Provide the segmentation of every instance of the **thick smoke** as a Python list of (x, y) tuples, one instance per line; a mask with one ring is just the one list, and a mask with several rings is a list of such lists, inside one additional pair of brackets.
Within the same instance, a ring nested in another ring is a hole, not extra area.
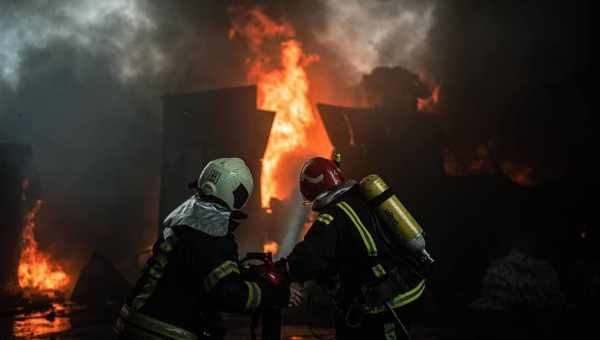
[(382, 66), (389, 67), (402, 66), (417, 74), (424, 72), (424, 58), (428, 50), (427, 43), (428, 34), (434, 22), (434, 15), (435, 1), (393, 1), (325, 0), (326, 17), (325, 24), (316, 32), (316, 36), (319, 41), (336, 51), (339, 62), (344, 63), (348, 66), (347, 80), (354, 82), (358, 81), (362, 75), (370, 73), (374, 68)]
[(146, 38), (155, 30), (156, 26), (146, 7), (147, 3), (140, 1), (113, 0), (103, 1), (87, 0), (83, 1), (65, 1), (37, 2), (25, 4), (21, 2), (4, 3), (0, 18), (0, 77), (14, 89), (18, 88), (23, 66), (24, 54), (31, 49), (45, 49), (57, 43), (66, 42), (74, 48), (96, 54), (109, 54), (112, 63), (111, 70), (121, 81), (130, 81), (143, 74), (156, 74), (163, 65), (164, 57), (158, 47)]
[(99, 1), (58, 0), (54, 1), (3, 1), (0, 5), (0, 143), (20, 143), (33, 145), (34, 162), (41, 181), (44, 204), (36, 232), (41, 248), (64, 262), (67, 270), (74, 275), (94, 249), (106, 255), (132, 278), (136, 272), (136, 254), (152, 243), (156, 235), (161, 151), (161, 94), (183, 92), (244, 84), (246, 73), (243, 56), (238, 47), (228, 40), (229, 19), (226, 12), (227, 2), (210, 2), (121, 0)]
[(51, 253), (62, 260), (68, 259), (67, 269), (73, 273), (94, 249), (111, 256), (125, 270), (133, 260), (133, 254), (147, 243), (154, 223), (154, 199), (160, 147), (160, 104), (155, 92), (160, 84), (161, 73), (166, 65), (165, 56), (156, 38), (157, 27), (147, 2), (122, 0), (102, 1), (2, 2), (0, 13), (0, 142), (32, 144), (34, 152), (34, 162), (42, 184), (42, 198), (45, 203), (35, 232), (42, 248), (52, 247)]

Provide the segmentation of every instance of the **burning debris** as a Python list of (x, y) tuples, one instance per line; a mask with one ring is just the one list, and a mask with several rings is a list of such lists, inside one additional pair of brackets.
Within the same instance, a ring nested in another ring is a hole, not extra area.
[(43, 202), (39, 199), (25, 217), (25, 225), (22, 236), (22, 245), (21, 254), (18, 267), (18, 279), (20, 287), (26, 291), (38, 293), (64, 291), (71, 280), (58, 263), (55, 263), (49, 255), (39, 250), (35, 236), (36, 218), (42, 206)]
[(525, 161), (503, 160), (501, 155), (497, 151), (494, 143), (491, 141), (485, 144), (480, 144), (473, 147), (461, 145), (460, 147), (454, 146), (446, 146), (443, 151), (444, 163), (444, 171), (447, 176), (455, 176), (488, 175), (486, 176), (500, 175), (505, 177), (514, 183), (524, 187), (532, 187), (540, 184), (540, 175), (539, 173), (540, 165), (534, 166), (534, 161)]
[(539, 183), (539, 179), (536, 175), (533, 167), (528, 165), (512, 161), (504, 161), (501, 166), (503, 173), (514, 182), (522, 186), (532, 187)]
[(437, 112), (438, 110), (437, 105), (440, 100), (440, 85), (434, 84), (433, 83), (430, 96), (426, 98), (419, 97), (417, 100), (417, 107), (420, 112)]
[(31, 168), (32, 148), (28, 145), (0, 143), (0, 213), (1, 217), (0, 222), (0, 300), (3, 296), (13, 296), (19, 293), (17, 269), (21, 247), (22, 232), (25, 214), (29, 207), (37, 197), (37, 180), (27, 181), (29, 189), (26, 196), (23, 189), (26, 178), (36, 179)]
[(40, 338), (66, 331), (71, 329), (71, 321), (68, 315), (71, 311), (72, 307), (67, 305), (63, 305), (58, 303), (53, 303), (48, 310), (28, 314), (16, 315), (12, 328), (13, 335), (17, 338)]

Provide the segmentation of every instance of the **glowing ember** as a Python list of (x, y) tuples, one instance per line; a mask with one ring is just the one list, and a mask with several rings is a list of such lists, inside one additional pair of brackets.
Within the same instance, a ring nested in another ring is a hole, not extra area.
[(19, 286), (24, 289), (30, 289), (38, 291), (54, 291), (64, 289), (69, 282), (67, 274), (61, 269), (59, 265), (53, 263), (48, 255), (39, 251), (37, 243), (34, 233), (36, 216), (42, 205), (42, 201), (38, 200), (30, 211), (25, 215), (25, 225), (22, 236), (22, 245), (18, 270), (18, 274)]
[(277, 242), (273, 241), (266, 243), (263, 246), (263, 252), (269, 252), (273, 254), (274, 255), (278, 252), (279, 246)]
[(534, 170), (532, 167), (521, 164), (514, 162), (508, 161), (502, 162), (502, 170), (504, 174), (508, 177), (514, 182), (522, 186), (530, 187), (538, 184), (534, 175)]
[(486, 174), (490, 175), (494, 174), (494, 164), (491, 157), (488, 145), (477, 145), (476, 152), (476, 157), (468, 166), (469, 173), (474, 174)]
[(13, 335), (17, 338), (24, 338), (28, 339), (35, 338), (46, 338), (53, 339), (57, 337), (51, 335), (53, 335), (71, 329), (71, 323), (70, 319), (67, 315), (68, 312), (72, 311), (72, 308), (55, 303), (53, 303), (50, 310), (43, 312), (38, 312), (30, 314), (25, 314), (17, 315), (14, 320), (12, 330)]
[(305, 68), (320, 58), (316, 55), (305, 55), (299, 42), (294, 39), (295, 32), (289, 24), (275, 22), (258, 8), (247, 10), (235, 7), (229, 10), (233, 20), (230, 32), (230, 38), (238, 35), (246, 39), (253, 54), (248, 75), (249, 80), (257, 83), (259, 109), (272, 111), (276, 113), (262, 161), (261, 184), (261, 206), (268, 209), (272, 198), (287, 200), (295, 190), (299, 168), (303, 161), (312, 156), (329, 156), (333, 148), (318, 114), (308, 98), (309, 81)]
[(433, 85), (431, 96), (427, 98), (418, 98), (417, 101), (417, 107), (420, 112), (436, 112), (436, 105), (439, 103), (440, 87), (439, 85)]

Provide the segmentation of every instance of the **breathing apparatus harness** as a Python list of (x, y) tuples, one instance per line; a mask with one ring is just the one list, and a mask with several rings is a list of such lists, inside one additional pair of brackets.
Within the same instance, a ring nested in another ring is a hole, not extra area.
[(378, 250), (373, 238), (359, 217), (350, 205), (343, 201), (336, 203), (337, 207), (342, 210), (358, 231), (368, 253), (369, 264), (374, 275), (375, 279), (362, 286), (360, 290), (360, 294), (353, 299), (347, 309), (344, 318), (347, 327), (357, 327), (361, 325), (364, 314), (375, 314), (387, 311), (392, 315), (396, 323), (410, 340), (410, 335), (394, 309), (415, 301), (423, 293), (425, 286), (425, 279), (434, 261), (425, 249), (425, 242), (423, 230), (382, 179), (376, 175), (370, 175), (361, 180), (359, 187), (362, 195), (367, 201), (377, 216), (367, 221), (375, 226), (390, 254), (394, 254), (393, 249), (400, 244), (405, 251), (402, 259), (394, 258), (394, 263), (405, 262), (410, 271), (421, 279), (417, 287), (409, 287), (402, 276), (397, 266), (388, 272), (379, 261)]

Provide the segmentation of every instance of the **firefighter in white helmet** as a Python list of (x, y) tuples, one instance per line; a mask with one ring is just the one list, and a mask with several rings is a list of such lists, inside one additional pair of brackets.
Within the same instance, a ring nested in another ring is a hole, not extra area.
[(192, 186), (197, 192), (169, 214), (162, 224), (162, 235), (154, 246), (153, 255), (148, 261), (130, 296), (121, 311), (114, 330), (124, 339), (221, 339), (225, 332), (220, 325), (219, 312), (244, 312), (267, 306), (283, 307), (300, 303), (299, 291), (291, 290), (288, 284), (276, 285), (267, 282), (248, 282), (241, 277), (238, 262), (237, 244), (231, 231), (247, 216), (241, 212), (253, 190), (253, 179), (250, 171), (241, 158), (219, 158), (208, 163)]

